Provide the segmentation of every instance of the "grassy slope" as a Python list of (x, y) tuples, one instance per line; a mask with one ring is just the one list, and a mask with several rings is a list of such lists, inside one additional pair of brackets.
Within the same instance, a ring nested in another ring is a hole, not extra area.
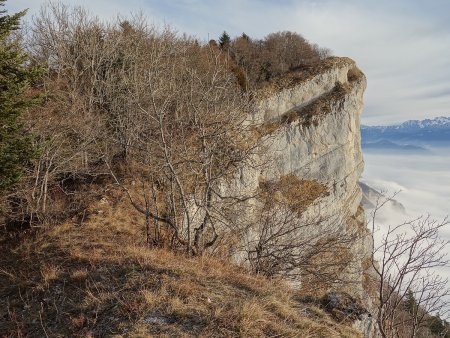
[(3, 241), (0, 259), (0, 336), (11, 337), (138, 337), (166, 336), (171, 337), (262, 337), (359, 337), (360, 335), (344, 323), (337, 323), (318, 307), (301, 303), (297, 294), (281, 281), (269, 280), (249, 274), (230, 263), (209, 257), (189, 258), (161, 249), (148, 249), (143, 246), (139, 216), (123, 203), (112, 205), (108, 203), (97, 203), (90, 211), (91, 217), (80, 226), (69, 222), (41, 233), (18, 244)]

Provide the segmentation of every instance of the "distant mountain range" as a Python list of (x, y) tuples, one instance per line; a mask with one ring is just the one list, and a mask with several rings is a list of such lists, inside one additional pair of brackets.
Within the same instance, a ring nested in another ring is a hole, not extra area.
[(362, 145), (365, 150), (380, 150), (406, 152), (426, 152), (428, 146), (450, 146), (450, 117), (438, 117), (433, 119), (417, 120), (410, 120), (400, 124), (384, 126), (369, 126), (361, 125), (361, 131)]
[(404, 152), (425, 152), (429, 151), (425, 148), (420, 146), (408, 144), (405, 145), (399, 144), (393, 142), (388, 140), (383, 139), (375, 142), (369, 142), (363, 143), (363, 148), (369, 150), (375, 150), (382, 149), (386, 151), (391, 151), (395, 152), (399, 151)]

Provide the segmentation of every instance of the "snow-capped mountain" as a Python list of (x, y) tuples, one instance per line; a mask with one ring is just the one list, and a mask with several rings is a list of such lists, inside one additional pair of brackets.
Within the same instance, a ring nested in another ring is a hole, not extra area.
[(373, 144), (382, 140), (387, 140), (393, 142), (402, 146), (410, 144), (424, 146), (432, 144), (450, 144), (450, 117), (438, 117), (433, 119), (417, 120), (410, 120), (400, 124), (384, 126), (361, 126), (361, 134), (363, 146), (366, 145)]
[(403, 128), (413, 128), (417, 129), (434, 128), (450, 128), (450, 117), (437, 117), (433, 119), (417, 120), (409, 120), (403, 123), (399, 124), (395, 126), (394, 124), (394, 127), (398, 129)]

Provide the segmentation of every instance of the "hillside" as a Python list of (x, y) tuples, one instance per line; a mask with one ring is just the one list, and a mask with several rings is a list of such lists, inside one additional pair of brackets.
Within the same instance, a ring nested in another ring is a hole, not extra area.
[(375, 152), (392, 153), (415, 153), (424, 154), (429, 153), (429, 150), (423, 147), (415, 145), (408, 144), (404, 145), (395, 143), (391, 141), (382, 139), (378, 141), (372, 142), (362, 142), (362, 148), (367, 151)]
[(349, 326), (358, 315), (336, 307), (332, 315), (324, 310), (320, 300), (305, 302), (303, 295), (278, 279), (268, 279), (256, 276), (223, 260), (206, 256), (193, 258), (171, 252), (163, 248), (146, 248), (142, 240), (142, 229), (139, 216), (129, 205), (108, 195), (91, 207), (92, 216), (82, 224), (69, 222), (19, 242), (3, 237), (1, 244), (3, 252), (0, 256), (0, 333), (5, 337), (188, 337), (254, 337), (271, 336), (294, 337), (361, 337), (359, 333)]

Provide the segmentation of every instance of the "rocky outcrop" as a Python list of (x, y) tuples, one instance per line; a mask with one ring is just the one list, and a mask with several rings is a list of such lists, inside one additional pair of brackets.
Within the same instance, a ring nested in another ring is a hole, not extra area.
[[(270, 165), (262, 170), (251, 170), (241, 173), (240, 182), (246, 189), (257, 190), (261, 182), (274, 181), (292, 175), (300, 179), (317, 182), (326, 187), (328, 193), (322, 195), (305, 209), (301, 217), (310, 218), (320, 215), (321, 224), (313, 230), (319, 233), (325, 228), (336, 227), (342, 232), (357, 234), (349, 247), (352, 258), (351, 264), (341, 273), (349, 282), (341, 286), (341, 290), (360, 300), (365, 306), (370, 307), (364, 284), (365, 268), (364, 264), (371, 255), (371, 238), (364, 222), (364, 214), (361, 204), (362, 193), (358, 183), (364, 167), (361, 149), (360, 128), (360, 117), (363, 107), (363, 94), (366, 87), (366, 78), (351, 58), (330, 58), (315, 66), (275, 81), (259, 92), (257, 110), (253, 119), (262, 125), (259, 132), (264, 141), (265, 152), (271, 154), (272, 158)], [(356, 324), (367, 337), (371, 336), (373, 324), (370, 318), (360, 318)]]

